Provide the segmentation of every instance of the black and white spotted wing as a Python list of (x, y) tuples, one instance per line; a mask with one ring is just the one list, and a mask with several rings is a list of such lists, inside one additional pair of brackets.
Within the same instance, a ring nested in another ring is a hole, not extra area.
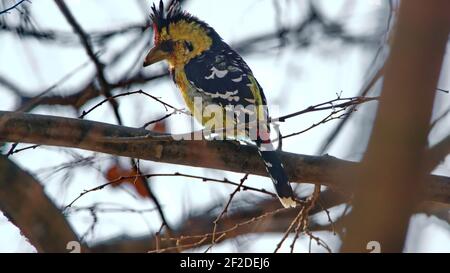
[[(241, 105), (245, 108), (256, 103), (255, 99), (249, 86), (252, 84), (248, 77), (249, 75), (252, 76), (252, 71), (237, 53), (230, 48), (224, 50), (216, 51), (212, 49), (205, 52), (201, 55), (191, 60), (185, 67), (185, 71), (187, 78), (191, 84), (195, 86), (198, 91), (210, 97), (212, 103), (220, 105), (221, 107)], [(262, 93), (263, 103), (265, 105), (265, 99)], [(258, 86), (261, 93), (262, 89)]]
[[(238, 54), (227, 47), (225, 50), (208, 50), (198, 57), (191, 60), (185, 67), (186, 77), (199, 93), (201, 93), (212, 103), (218, 105), (227, 110), (227, 114), (232, 114), (235, 119), (238, 115), (241, 123), (243, 114), (250, 121), (255, 120), (256, 109), (251, 107), (257, 103), (251, 89), (252, 84), (258, 84), (257, 88), (263, 104), (266, 107), (266, 101), (262, 89), (254, 78), (250, 69)], [(274, 184), (278, 195), (284, 207), (295, 207), (294, 195), (286, 174), (282, 163), (272, 145), (270, 140), (261, 140), (258, 128), (255, 140), (261, 156)], [(247, 136), (251, 126), (244, 124)], [(248, 111), (236, 110), (241, 108), (248, 109), (254, 109), (253, 113)], [(230, 113), (226, 106), (232, 106), (234, 112)], [(267, 107), (265, 109), (266, 121), (268, 116)], [(270, 130), (269, 126), (264, 126), (266, 131)], [(252, 82), (249, 76), (253, 78)]]

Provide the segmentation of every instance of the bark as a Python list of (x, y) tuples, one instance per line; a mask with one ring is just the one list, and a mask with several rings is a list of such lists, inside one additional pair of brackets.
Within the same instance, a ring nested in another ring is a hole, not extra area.
[(365, 252), (369, 241), (378, 241), (381, 245), (381, 252), (402, 252), (410, 217), (417, 206), (423, 192), (424, 182), (427, 178), (429, 170), (424, 154), (426, 147), (435, 93), (448, 38), (450, 23), (450, 2), (443, 0), (428, 2), (417, 0), (402, 1), (396, 30), (389, 59), (386, 65), (385, 78), (378, 111), (368, 148), (357, 176), (353, 178), (359, 183), (356, 189), (353, 211), (348, 223), (348, 235), (343, 244), (342, 252)]

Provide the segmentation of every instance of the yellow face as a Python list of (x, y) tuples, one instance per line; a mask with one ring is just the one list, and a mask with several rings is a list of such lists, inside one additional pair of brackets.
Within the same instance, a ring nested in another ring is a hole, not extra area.
[(174, 23), (170, 23), (167, 27), (162, 28), (158, 34), (155, 42), (155, 46), (151, 49), (145, 60), (144, 67), (163, 60), (167, 60), (172, 68), (181, 67), (188, 63), (193, 58), (194, 58), (210, 48), (212, 44), (212, 40), (208, 35), (206, 30), (201, 26), (194, 22), (188, 22), (184, 20), (179, 21)]

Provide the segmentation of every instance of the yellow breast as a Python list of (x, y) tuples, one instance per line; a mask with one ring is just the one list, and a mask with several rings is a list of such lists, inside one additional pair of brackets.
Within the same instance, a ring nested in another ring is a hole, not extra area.
[(175, 82), (182, 94), (184, 100), (190, 111), (193, 112), (194, 110), (193, 98), (190, 98), (188, 94), (188, 89), (190, 88), (190, 84), (187, 79), (186, 74), (181, 70), (177, 70), (173, 73), (175, 73)]
[(203, 100), (201, 105), (195, 105), (195, 88), (191, 85), (186, 76), (186, 75), (182, 69), (175, 69), (174, 74), (175, 82), (180, 90), (185, 103), (189, 110), (193, 115), (196, 119), (198, 121), (202, 124), (206, 123), (203, 118)]
[[(220, 112), (212, 111), (206, 110), (206, 107), (214, 103), (208, 97), (202, 96), (192, 84), (188, 80), (185, 73), (182, 69), (175, 69), (174, 73), (176, 73), (174, 77), (176, 84), (180, 90), (183, 98), (187, 106), (194, 117), (198, 122), (205, 126), (205, 130), (209, 131), (220, 130), (224, 128), (230, 128), (234, 126), (234, 122), (233, 115), (227, 118), (225, 109), (221, 108)], [(217, 110), (217, 105), (214, 104), (215, 107), (211, 109)]]

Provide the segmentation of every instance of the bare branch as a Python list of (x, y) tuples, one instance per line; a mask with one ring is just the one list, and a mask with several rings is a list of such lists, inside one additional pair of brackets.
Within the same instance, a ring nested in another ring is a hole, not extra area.
[[(350, 115), (343, 118), (336, 128), (332, 131), (328, 137), (326, 137), (319, 151), (320, 154), (324, 153), (330, 146), (333, 142), (337, 136), (342, 130), (349, 119)], [(372, 89), (378, 81), (382, 78), (384, 71), (384, 64), (383, 66), (379, 68), (365, 84), (364, 84), (359, 92), (359, 96), (365, 97)], [(352, 108), (356, 108), (356, 104), (355, 106), (352, 106)]]
[[(79, 35), (81, 41), (88, 55), (91, 59), (96, 67), (97, 73), (102, 90), (104, 96), (108, 99), (112, 97), (111, 91), (111, 87), (106, 78), (104, 72), (104, 64), (100, 62), (93, 49), (89, 38), (81, 26), (77, 21), (63, 0), (55, 0), (55, 2), (59, 8), (66, 19), (73, 28), (75, 32)], [(110, 102), (114, 110), (115, 115), (119, 124), (122, 124), (121, 118), (118, 109), (118, 104), (113, 98), (108, 102)]]
[(2, 11), (0, 11), (0, 15), (4, 13), (7, 13), (12, 10), (17, 8), (20, 5), (26, 1), (29, 1), (27, 0), (21, 0), (17, 2), (12, 6)]
[(375, 101), (379, 99), (378, 97), (370, 97), (358, 96), (360, 97), (355, 97), (343, 98), (339, 97), (335, 99), (331, 100), (312, 106), (307, 107), (307, 108), (297, 112), (286, 115), (276, 118), (270, 120), (274, 122), (280, 121), (278, 122), (283, 122), (288, 119), (304, 114), (319, 111), (328, 110), (332, 110), (342, 108), (340, 109), (345, 109), (352, 106), (357, 106), (357, 105), (372, 101)]
[(428, 155), (429, 153), (429, 155), (425, 164), (426, 164), (426, 170), (431, 171), (439, 165), (445, 158), (449, 153), (450, 155), (450, 135), (449, 135), (429, 149)]
[[(139, 128), (131, 128), (91, 121), (50, 116), (0, 111), (0, 140), (8, 142), (18, 142), (76, 148), (134, 158), (197, 167), (202, 167), (263, 176), (268, 176), (265, 168), (259, 157), (255, 147), (247, 145), (237, 145), (228, 141), (186, 140), (173, 140), (170, 135), (164, 135), (152, 132)], [(359, 168), (359, 164), (339, 159), (329, 156), (312, 156), (280, 152), (280, 156), (286, 168), (289, 177), (291, 182), (321, 184), (345, 191), (350, 186), (336, 181), (336, 173), (353, 173)], [(428, 180), (426, 199), (450, 204), (450, 187), (449, 178), (433, 175), (429, 175)], [(142, 139), (136, 142), (125, 140), (121, 143), (120, 138), (140, 137)], [(146, 140), (142, 141), (145, 136)]]

